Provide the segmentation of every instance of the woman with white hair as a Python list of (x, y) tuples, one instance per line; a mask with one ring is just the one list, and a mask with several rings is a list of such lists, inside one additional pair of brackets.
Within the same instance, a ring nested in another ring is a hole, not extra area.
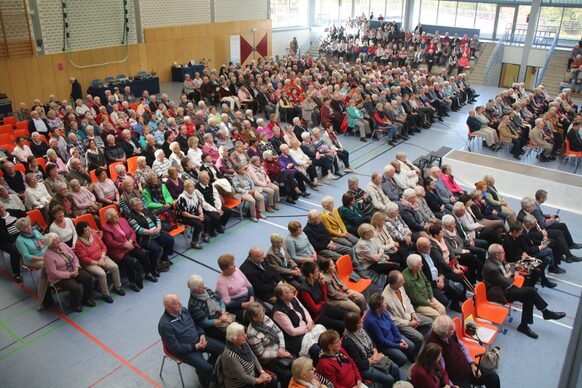
[(202, 162), (201, 159), (202, 154), (202, 150), (198, 147), (199, 143), (199, 140), (197, 136), (191, 136), (188, 140), (188, 144), (189, 148), (188, 151), (187, 156), (192, 162), (194, 166), (194, 167), (199, 168)]
[(25, 177), (26, 182), (27, 186), (25, 190), (25, 205), (27, 210), (38, 209), (44, 212), (44, 211), (51, 201), (52, 199), (45, 186), (42, 182), (38, 182), (37, 177), (32, 173), (28, 173)]
[(358, 238), (351, 234), (347, 229), (339, 213), (338, 209), (334, 207), (334, 201), (332, 196), (324, 196), (321, 200), (322, 207), (323, 209), (321, 213), (321, 221), (332, 239), (335, 243), (343, 246), (352, 247), (358, 242)]
[(445, 307), (433, 296), (432, 287), (430, 283), (422, 271), (423, 262), (421, 256), (417, 254), (410, 254), (406, 260), (407, 268), (402, 271), (405, 282), (404, 287), (416, 312), (424, 315), (430, 318), (434, 319), (440, 315), (446, 315)]
[[(87, 271), (80, 267), (79, 260), (71, 248), (66, 244), (60, 241), (59, 236), (55, 233), (49, 233), (44, 236), (43, 242), (48, 247), (44, 254), (44, 266), (49, 282), (58, 288), (69, 291), (70, 295), (70, 304), (74, 312), (82, 312), (82, 308), (80, 302), (89, 307), (95, 307), (96, 305), (92, 298), (92, 277)], [(81, 295), (81, 285), (84, 290)]]
[(441, 315), (436, 318), (432, 325), (432, 331), (426, 340), (427, 344), (433, 343), (439, 345), (442, 350), (442, 357), (441, 361), (450, 379), (460, 388), (469, 388), (473, 386), (484, 386), (487, 388), (500, 388), (500, 377), (492, 370), (478, 367), (478, 362), (472, 358), (466, 348), (456, 335), (455, 330), (455, 325), (452, 319), (446, 315)]
[[(47, 165), (52, 163), (56, 165), (57, 166), (57, 170), (59, 174), (64, 174), (68, 173), (68, 168), (64, 161), (60, 158), (55, 150), (51, 148), (47, 151), (46, 155), (48, 160)], [(56, 144), (56, 139), (55, 142)]]
[(248, 167), (247, 165), (237, 164), (235, 167), (235, 173), (232, 179), (232, 185), (235, 191), (235, 195), (236, 197), (249, 203), (249, 212), (251, 221), (258, 222), (259, 218), (265, 219), (266, 218), (263, 213), (265, 212), (265, 203), (261, 188), (256, 186), (246, 173)]
[(291, 378), (291, 373), (289, 368), (294, 357), (290, 352), (286, 350), (284, 336), (281, 330), (273, 321), (270, 317), (266, 316), (264, 307), (260, 303), (254, 302), (247, 307), (245, 314), (245, 318), (249, 323), (247, 330), (247, 341), (253, 351), (263, 366), (276, 374), (283, 387), (287, 387)]
[(186, 157), (180, 148), (180, 144), (179, 143), (175, 141), (171, 143), (169, 147), (171, 151), (171, 155), (169, 157), (169, 161), (171, 166), (174, 167), (180, 172), (182, 171), (181, 162), (182, 160), (186, 158)]
[(203, 328), (206, 335), (217, 340), (225, 341), (226, 327), (236, 319), (235, 315), (226, 312), (225, 304), (222, 298), (214, 291), (209, 288), (205, 287), (204, 279), (199, 275), (194, 274), (188, 278), (187, 285), (190, 291), (190, 296), (188, 304), (188, 310), (192, 318), (197, 326)]
[(266, 385), (267, 387), (276, 388), (278, 384), (276, 378), (274, 378), (264, 370), (259, 361), (252, 351), (247, 341), (244, 328), (245, 327), (236, 322), (232, 322), (226, 329), (226, 347), (222, 355), (221, 360), (224, 377), (224, 388), (236, 388), (260, 385)]
[(268, 175), (261, 164), (261, 159), (257, 156), (253, 156), (250, 161), (250, 165), (248, 167), (247, 173), (257, 188), (258, 187), (267, 194), (266, 212), (272, 212), (279, 209), (278, 202), (280, 201), (279, 192), (279, 186), (272, 183)]
[(148, 160), (146, 156), (138, 156), (137, 159), (137, 167), (135, 171), (134, 172), (134, 176), (135, 178), (142, 186), (145, 185), (145, 176), (149, 174), (154, 174), (155, 172), (154, 171), (147, 163)]
[(372, 277), (379, 278), (373, 274), (386, 275), (393, 270), (397, 270), (401, 267), (386, 254), (383, 246), (376, 237), (375, 227), (367, 223), (363, 223), (358, 229), (358, 233), (360, 238), (354, 248), (357, 257), (361, 264), (363, 269), (370, 273)]
[(299, 357), (292, 363), (291, 370), (292, 378), (289, 385), (289, 388), (324, 388), (332, 386), (331, 382), (316, 372), (313, 366), (313, 360), (308, 357)]
[(218, 149), (219, 153), (219, 157), (215, 164), (216, 168), (221, 175), (225, 178), (231, 180), (235, 173), (234, 169), (234, 165), (232, 161), (229, 157), (228, 150), (226, 146), (220, 146)]
[(168, 173), (168, 169), (171, 165), (171, 162), (166, 157), (163, 150), (159, 149), (155, 151), (155, 160), (152, 165), (152, 169), (153, 169), (157, 176), (163, 180), (167, 179)]

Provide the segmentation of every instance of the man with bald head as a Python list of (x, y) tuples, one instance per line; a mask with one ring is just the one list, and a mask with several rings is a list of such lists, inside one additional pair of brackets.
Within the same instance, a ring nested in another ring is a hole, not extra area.
[(256, 297), (261, 300), (273, 304), (275, 300), (274, 292), (276, 285), (284, 280), (282, 278), (275, 268), (265, 261), (265, 254), (261, 248), (257, 247), (251, 247), (247, 258), (240, 267), (240, 269), (248, 279), (252, 286)]
[[(168, 294), (164, 296), (163, 302), (165, 311), (160, 319), (158, 326), (158, 331), (165, 346), (169, 352), (177, 357), (182, 361), (194, 367), (198, 375), (200, 382), (203, 386), (208, 386), (214, 365), (218, 357), (224, 349), (224, 345), (218, 341), (212, 338), (206, 338), (202, 328), (196, 326), (187, 309), (181, 305), (178, 295), (172, 294)], [(203, 357), (203, 353), (209, 354), (208, 361)]]
[(429, 239), (425, 237), (419, 237), (416, 242), (416, 249), (418, 253), (422, 258), (423, 262), (423, 266), (422, 270), (427, 279), (431, 282), (434, 297), (446, 307), (450, 300), (450, 309), (457, 312), (461, 312), (461, 308), (460, 304), (466, 300), (466, 289), (464, 284), (460, 278), (453, 272), (447, 268), (449, 264), (432, 257), (431, 254), (432, 245)]

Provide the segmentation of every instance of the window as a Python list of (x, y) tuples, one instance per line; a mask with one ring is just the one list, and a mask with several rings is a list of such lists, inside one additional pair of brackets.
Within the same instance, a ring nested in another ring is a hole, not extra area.
[(563, 17), (560, 30), (560, 40), (570, 40), (575, 42), (573, 42), (565, 45), (573, 46), (580, 38), (582, 35), (582, 8), (565, 8), (564, 10)]
[[(354, 0), (355, 4), (355, 6), (354, 17), (358, 17), (362, 15), (369, 17), (370, 13), (369, 5), (369, 1), (362, 1)], [(374, 11), (374, 15), (376, 19), (380, 14), (383, 14), (383, 11), (379, 13)]]
[(475, 24), (475, 18), (477, 3), (459, 2), (457, 10), (456, 27), (467, 28), (474, 28)]
[[(338, 21), (339, 13), (339, 0), (315, 0), (315, 24), (318, 25), (323, 26), (335, 23)], [(304, 7), (307, 8), (307, 5)]]
[(428, 25), (437, 25), (437, 15), (439, 11), (439, 0), (422, 0), (421, 8), (420, 13), (420, 23)]
[[(437, 24), (440, 26), (447, 27), (447, 26), (451, 27), (455, 26), (455, 21), (457, 10), (457, 1), (441, 1), (440, 3)], [(443, 34), (448, 30), (440, 28), (440, 33)]]
[[(352, 11), (352, 0), (341, 0), (340, 3), (340, 17), (339, 17), (341, 21), (345, 21), (349, 18), (351, 17)], [(366, 16), (370, 16), (367, 14), (366, 12)]]
[(307, 14), (308, 10), (308, 0), (271, 0), (271, 18), (273, 27), (276, 28), (296, 26), (305, 26), (308, 22), (308, 18)]
[[(370, 4), (371, 8), (370, 7), (370, 12), (374, 12), (373, 13), (375, 17), (376, 18), (381, 15), (385, 16), (386, 10), (386, 0), (371, 0)], [(360, 14), (359, 12), (358, 15)]]
[(477, 5), (476, 19), (475, 26), (480, 29), (480, 37), (484, 39), (492, 39), (493, 35), (495, 21), (496, 9), (496, 4), (487, 4), (481, 3)]
[(385, 20), (391, 21), (402, 22), (404, 5), (405, 0), (386, 0), (386, 12), (385, 16)]

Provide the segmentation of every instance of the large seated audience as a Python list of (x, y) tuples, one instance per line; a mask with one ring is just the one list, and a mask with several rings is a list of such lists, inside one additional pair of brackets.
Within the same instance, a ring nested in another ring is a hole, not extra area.
[[(105, 302), (113, 303), (110, 290), (123, 297), (123, 279), (135, 293), (158, 282), (162, 273), (171, 270), (175, 231), (182, 225), (191, 230), (191, 248), (199, 249), (225, 230), (236, 206), (254, 223), (279, 210), (279, 204), (294, 202), (354, 169), (338, 134), (352, 131), (364, 142), (374, 134), (391, 144), (427, 128), (478, 97), (462, 72), (469, 58), (479, 54), (478, 38), (423, 33), (420, 25), (413, 34), (383, 21), (377, 30), (362, 18), (332, 30), (322, 49), (343, 60), (284, 57), (279, 62), (260, 60), (242, 68), (231, 65), (186, 78), (179, 103), (145, 93), (135, 97), (129, 88), (107, 92), (105, 101), (94, 95), (72, 101), (51, 96), (45, 104), (35, 99), (30, 109), (22, 103), (16, 119), (27, 122), (28, 134), (1, 145), (0, 248), (9, 255), (15, 281), (22, 281), (21, 266), (40, 270), (38, 309), (52, 305), (49, 284), (69, 292), (73, 311), (95, 306), (93, 281)], [(485, 283), (488, 300), (502, 303), (521, 301), (524, 307), (518, 331), (534, 339), (539, 336), (530, 328), (534, 306), (548, 319), (562, 319), (566, 314), (552, 311), (534, 286), (555, 287), (544, 272), (565, 273), (561, 265), (581, 261), (572, 251), (580, 248), (558, 216), (543, 213), (548, 193), (542, 190), (522, 200), (521, 209), (512, 209), (499, 193), (493, 176), (476, 177), (475, 189), (464, 190), (455, 180), (451, 165), (421, 170), (402, 153), (363, 183), (351, 174), (342, 197), (323, 196), (320, 210), (311, 209), (305, 219), (288, 222), (288, 235), (272, 233), (267, 251), (253, 245), (239, 269), (232, 254), (224, 253), (216, 260), (221, 272), (216, 285), (207, 284), (199, 274), (188, 278), (189, 300), (186, 309), (175, 294), (166, 294), (158, 330), (167, 351), (194, 368), (203, 387), (218, 379), (224, 387), (266, 386), (319, 387), (393, 386), (408, 378), (414, 387), (472, 386), (500, 387), (499, 377), (470, 356), (448, 313), (460, 312), (480, 281)], [(550, 160), (563, 150), (566, 139), (573, 150), (581, 150), (581, 120), (568, 89), (552, 100), (541, 86), (529, 94), (520, 83), (471, 111), (467, 124), (472, 135), (479, 136), (493, 149), (508, 141), (517, 159), (529, 143), (542, 150), (540, 161)], [(458, 69), (457, 76), (429, 73), (434, 63)], [(526, 278), (522, 287), (513, 285), (516, 270)], [(370, 278), (369, 286), (355, 291), (352, 284)], [(354, 269), (348, 280), (342, 275), (347, 263)], [(417, 68), (420, 63), (428, 64), (428, 70)]]

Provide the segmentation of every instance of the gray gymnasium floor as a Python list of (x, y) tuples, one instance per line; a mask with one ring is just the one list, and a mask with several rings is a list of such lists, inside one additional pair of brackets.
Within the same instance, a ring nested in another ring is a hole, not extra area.
[[(268, 235), (275, 231), (285, 235), (287, 223), (294, 218), (304, 222), (306, 213), (310, 208), (319, 208), (319, 200), (325, 195), (333, 195), (338, 201), (347, 188), (347, 176), (326, 186), (306, 200), (301, 200), (295, 205), (281, 204), (281, 210), (258, 224), (233, 218), (226, 233), (214, 239), (200, 251), (193, 251), (184, 237), (177, 237), (174, 264), (170, 272), (164, 273), (157, 284), (147, 282), (139, 295), (129, 290), (124, 298), (114, 295), (115, 303), (108, 305), (100, 300), (94, 309), (86, 308), (83, 313), (61, 316), (56, 310), (36, 312), (31, 279), (26, 273), (23, 286), (13, 283), (6, 269), (0, 268), (0, 387), (128, 387), (149, 385), (175, 387), (180, 385), (176, 364), (166, 362), (163, 380), (158, 375), (162, 357), (162, 351), (156, 325), (163, 309), (161, 302), (163, 295), (170, 292), (179, 294), (184, 304), (189, 300), (186, 280), (190, 274), (202, 274), (210, 288), (214, 286), (218, 275), (216, 257), (227, 252), (234, 254), (239, 265), (244, 260), (251, 245), (268, 248)], [(502, 360), (499, 372), (504, 387), (556, 387), (582, 287), (582, 264), (565, 264), (567, 274), (554, 277), (559, 286), (552, 290), (540, 289), (541, 294), (549, 303), (551, 309), (567, 312), (567, 317), (558, 322), (545, 321), (537, 317), (533, 329), (541, 336), (536, 342), (515, 331), (519, 319), (519, 312), (513, 311), (514, 322), (506, 322), (495, 343), (502, 347)], [(356, 167), (361, 186), (365, 187), (372, 172), (379, 171), (395, 157), (396, 152), (405, 151), (411, 160), (444, 146), (462, 150), (466, 140), (465, 120), (470, 106), (465, 106), (461, 111), (395, 147), (390, 147), (383, 141), (361, 143), (355, 137), (341, 138), (350, 153), (352, 164)], [(560, 212), (561, 219), (568, 224), (577, 242), (582, 242), (582, 205), (577, 213)], [(194, 370), (184, 365), (183, 372), (187, 387), (199, 386)], [(483, 103), (494, 95), (498, 89), (480, 87), (479, 103)], [(176, 99), (180, 84), (165, 84), (161, 89)], [(543, 166), (571, 172), (573, 164), (554, 162)], [(499, 151), (495, 156), (508, 158), (507, 151)], [(509, 199), (514, 209), (519, 206), (518, 201)], [(536, 164), (535, 158), (530, 158), (527, 163)]]

